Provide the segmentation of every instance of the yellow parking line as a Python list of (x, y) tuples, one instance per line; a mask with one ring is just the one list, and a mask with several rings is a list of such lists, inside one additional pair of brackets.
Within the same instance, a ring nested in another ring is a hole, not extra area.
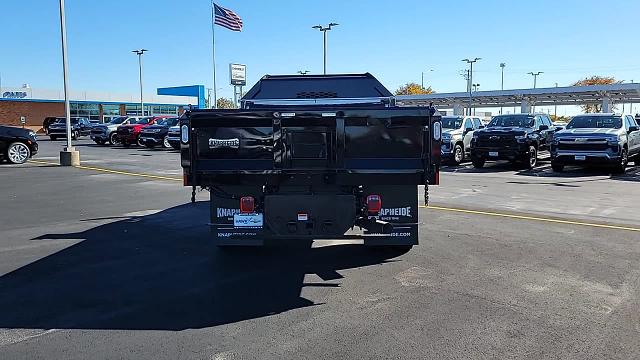
[(420, 207), (434, 210), (463, 213), (508, 218), (524, 220), (536, 221), (553, 223), (574, 225), (592, 227), (610, 229), (640, 232), (640, 228), (629, 227), (625, 226), (611, 225), (567, 220), (565, 220), (538, 217), (532, 216), (511, 214), (494, 212), (473, 210), (435, 206), (418, 206)]
[[(79, 165), (81, 166), (75, 166), (75, 168), (86, 170), (115, 174), (148, 178), (161, 180), (165, 180), (178, 182), (182, 182), (184, 180), (181, 178), (169, 177), (157, 175), (148, 174), (131, 172), (102, 168), (87, 166)], [(58, 163), (35, 160), (31, 160), (29, 161), (38, 164), (53, 165), (59, 165)]]
[[(573, 225), (629, 231), (640, 232), (640, 228), (629, 227), (625, 226), (612, 225), (592, 223), (576, 221), (556, 219), (538, 217), (532, 216), (483, 211), (435, 206), (418, 206), (434, 210), (472, 214), (525, 220), (553, 223)], [(86, 166), (77, 166), (76, 168), (93, 171), (123, 175), (140, 177), (178, 182), (182, 182), (184, 179), (155, 175), (115, 170), (110, 169)], [(28, 160), (30, 162), (47, 165), (59, 165), (59, 163), (36, 160)]]

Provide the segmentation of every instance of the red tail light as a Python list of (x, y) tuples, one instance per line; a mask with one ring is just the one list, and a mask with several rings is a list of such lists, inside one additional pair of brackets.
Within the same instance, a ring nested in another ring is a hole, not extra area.
[(255, 210), (255, 200), (254, 198), (250, 196), (245, 196), (247, 197), (241, 197), (240, 200), (240, 212), (243, 213), (253, 213)]
[(381, 198), (379, 195), (368, 195), (367, 198), (367, 208), (369, 213), (372, 214), (378, 214), (380, 211), (382, 207), (382, 203)]

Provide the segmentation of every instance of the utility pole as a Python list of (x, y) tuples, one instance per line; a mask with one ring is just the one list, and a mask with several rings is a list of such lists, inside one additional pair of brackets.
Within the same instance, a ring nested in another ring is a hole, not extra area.
[(472, 91), (473, 77), (473, 64), (478, 61), (482, 59), (477, 57), (472, 60), (470, 59), (464, 59), (461, 61), (465, 62), (470, 65), (469, 74), (468, 88), (469, 98), (469, 106), (468, 115), (471, 115), (472, 101)]
[(332, 30), (332, 28), (339, 25), (340, 24), (335, 23), (331, 23), (326, 26), (318, 25), (312, 27), (313, 29), (317, 29), (322, 32), (323, 32), (323, 74), (326, 75), (327, 73), (327, 32), (331, 30)]
[[(506, 63), (500, 63), (501, 73), (501, 91), (504, 91), (504, 69), (506, 65)], [(503, 107), (501, 105), (500, 109), (500, 113), (501, 115), (503, 111)]]
[(131, 51), (137, 55), (138, 55), (139, 69), (139, 79), (140, 95), (141, 115), (144, 116), (144, 111), (143, 90), (143, 72), (142, 55), (149, 50), (144, 49), (140, 49)]
[[(537, 78), (540, 74), (544, 73), (539, 71), (535, 73), (533, 72), (529, 72), (528, 74), (532, 75), (534, 80), (533, 85), (533, 89), (536, 89), (537, 82)], [(535, 104), (532, 108), (532, 112), (536, 113), (535, 112)]]
[[(480, 86), (480, 84), (472, 84), (474, 93), (477, 92)], [(475, 117), (476, 113), (476, 109), (474, 108), (473, 108), (473, 114)]]

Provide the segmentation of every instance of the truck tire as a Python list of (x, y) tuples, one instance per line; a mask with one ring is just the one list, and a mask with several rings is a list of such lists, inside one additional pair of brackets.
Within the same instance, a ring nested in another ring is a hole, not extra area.
[(623, 148), (621, 153), (620, 160), (618, 164), (614, 165), (612, 172), (615, 174), (621, 174), (625, 173), (627, 165), (628, 165), (628, 150), (625, 148)]
[(484, 167), (485, 163), (485, 159), (481, 158), (472, 158), (472, 161), (473, 167), (479, 169)]
[(455, 165), (459, 165), (464, 161), (465, 157), (464, 147), (460, 144), (456, 144), (454, 147), (453, 156), (453, 161)]
[(529, 148), (528, 154), (523, 158), (525, 168), (530, 170), (536, 167), (538, 159), (537, 160), (538, 154), (537, 149), (534, 145), (530, 145)]
[(137, 146), (141, 147), (145, 145), (141, 142), (141, 137), (139, 136), (137, 136), (136, 141)]
[(72, 132), (72, 138), (73, 140), (77, 140), (79, 138), (80, 134), (78, 130), (76, 130)]
[(163, 139), (162, 143), (162, 147), (165, 148), (170, 148), (171, 146), (168, 140), (168, 136), (165, 136)]

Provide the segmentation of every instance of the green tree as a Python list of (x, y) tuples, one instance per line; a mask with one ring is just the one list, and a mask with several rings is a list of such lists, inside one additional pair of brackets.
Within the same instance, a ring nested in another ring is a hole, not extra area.
[[(605, 85), (621, 83), (612, 77), (598, 76), (591, 76), (591, 77), (580, 80), (574, 83), (573, 86), (586, 86)], [(583, 112), (588, 113), (596, 113), (601, 112), (602, 108), (602, 104), (586, 104), (581, 106)], [(615, 106), (612, 106), (612, 110), (616, 108)]]
[(431, 87), (425, 88), (419, 84), (412, 82), (408, 83), (400, 87), (395, 91), (395, 95), (411, 95), (430, 94), (434, 92)]
[(217, 99), (217, 108), (220, 109), (235, 109), (236, 107), (232, 99), (222, 97)]

